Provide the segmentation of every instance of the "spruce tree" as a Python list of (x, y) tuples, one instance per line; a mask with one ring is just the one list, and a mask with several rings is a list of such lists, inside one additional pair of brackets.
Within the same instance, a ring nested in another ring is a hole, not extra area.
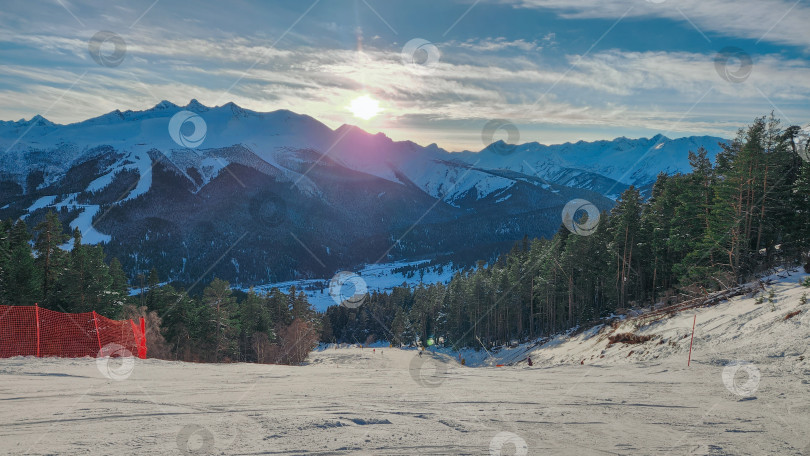
[(238, 309), (230, 285), (226, 282), (215, 278), (203, 292), (203, 303), (213, 311), (216, 324), (216, 343), (214, 351), (215, 363), (225, 359), (234, 359), (238, 353), (237, 338), (239, 334), (239, 322)]
[(42, 288), (40, 271), (35, 265), (35, 260), (29, 243), (31, 237), (23, 220), (19, 220), (12, 225), (8, 222), (4, 223), (2, 249), (0, 253), (2, 257), (2, 270), (0, 270), (0, 303), (7, 305), (30, 306), (41, 301)]
[(261, 296), (251, 289), (242, 303), (238, 314), (240, 334), (240, 345), (244, 347), (251, 347), (251, 353), (249, 355), (248, 360), (256, 362), (260, 354), (256, 352), (253, 342), (257, 338), (257, 334), (265, 334), (264, 340), (270, 341), (275, 339), (274, 325), (271, 317), (271, 313), (266, 301), (266, 297)]
[(109, 272), (111, 279), (110, 289), (115, 300), (118, 305), (123, 306), (128, 300), (129, 284), (125, 273), (120, 262), (117, 258), (113, 257), (110, 261), (109, 266)]
[(612, 235), (612, 249), (615, 256), (615, 276), (614, 281), (617, 299), (619, 306), (624, 307), (637, 296), (637, 287), (642, 281), (638, 260), (639, 256), (637, 245), (643, 241), (641, 227), (641, 198), (638, 190), (632, 186), (623, 192), (617, 204), (611, 212), (609, 220), (609, 228)]
[(55, 310), (56, 303), (55, 288), (68, 260), (67, 253), (60, 248), (69, 238), (62, 232), (62, 225), (56, 213), (49, 210), (44, 220), (33, 228), (37, 233), (34, 248), (37, 253), (35, 264), (39, 269), (42, 279), (42, 306)]

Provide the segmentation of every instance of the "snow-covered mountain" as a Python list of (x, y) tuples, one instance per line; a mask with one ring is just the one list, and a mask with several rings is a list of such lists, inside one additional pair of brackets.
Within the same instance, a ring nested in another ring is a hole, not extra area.
[[(193, 99), (188, 105), (181, 107), (165, 101), (146, 111), (114, 111), (96, 118), (68, 125), (57, 125), (40, 116), (14, 122), (0, 121), (0, 143), (5, 151), (0, 169), (4, 176), (15, 176), (21, 185), (31, 170), (44, 170), (47, 184), (57, 179), (78, 160), (86, 159), (104, 145), (133, 155), (155, 149), (166, 152), (166, 157), (181, 168), (204, 171), (198, 186), (205, 185), (229, 163), (258, 166), (257, 158), (297, 180), (301, 176), (290, 172), (287, 163), (298, 161), (297, 150), (314, 150), (348, 168), (402, 184), (414, 183), (432, 196), (451, 202), (475, 188), (480, 198), (514, 185), (514, 180), (492, 172), (506, 170), (576, 188), (589, 187), (594, 179), (609, 182), (617, 188), (632, 185), (643, 187), (652, 183), (659, 172), (673, 173), (689, 171), (687, 152), (704, 146), (712, 156), (720, 150), (718, 145), (723, 139), (709, 136), (672, 139), (660, 135), (635, 140), (622, 137), (615, 140), (544, 145), (535, 142), (510, 146), (500, 141), (478, 151), (450, 153), (434, 145), (423, 147), (411, 142), (394, 142), (383, 134), (371, 135), (356, 127), (345, 124), (334, 131), (311, 117), (284, 110), (262, 113), (246, 110), (232, 103), (210, 109)], [(179, 111), (197, 113), (204, 119), (207, 132), (202, 146), (193, 150), (178, 145), (167, 132), (168, 121)], [(229, 157), (214, 157), (210, 151), (226, 149), (239, 144), (249, 151), (247, 158), (242, 150), (235, 150)]]
[(193, 100), (183, 107), (164, 101), (145, 111), (116, 111), (78, 123), (59, 126), (38, 115), (29, 121), (0, 122), (0, 218), (21, 217), (33, 224), (49, 209), (57, 210), (65, 223), (83, 232), (84, 242), (108, 244), (107, 251), (119, 257), (131, 274), (157, 267), (163, 276), (193, 281), (201, 274), (217, 275), (244, 285), (329, 274), (358, 264), (463, 254), (465, 248), (483, 258), (522, 237), (548, 235), (559, 227), (562, 207), (573, 198), (585, 198), (605, 210), (627, 186), (649, 187), (659, 172), (688, 172), (687, 152), (704, 146), (712, 157), (719, 149), (720, 138), (696, 137), (671, 140), (662, 136), (548, 146), (532, 143), (520, 145), (493, 144), (479, 152), (450, 153), (433, 144), (425, 147), (409, 141), (395, 142), (381, 133), (373, 135), (348, 124), (333, 130), (313, 118), (284, 110), (264, 113), (247, 110), (232, 103), (210, 108)]
[(706, 148), (711, 159), (720, 150), (719, 143), (724, 142), (721, 138), (707, 136), (670, 139), (660, 134), (651, 138), (631, 139), (623, 137), (608, 141), (567, 143), (559, 145), (543, 145), (535, 142), (518, 145), (508, 145), (498, 141), (479, 152), (466, 151), (457, 155), (463, 160), (483, 168), (494, 169), (508, 169), (519, 173), (538, 176), (547, 181), (578, 188), (593, 189), (614, 199), (627, 186), (632, 185), (642, 189), (653, 183), (660, 172), (671, 174), (689, 171), (688, 151), (696, 151), (701, 147)]

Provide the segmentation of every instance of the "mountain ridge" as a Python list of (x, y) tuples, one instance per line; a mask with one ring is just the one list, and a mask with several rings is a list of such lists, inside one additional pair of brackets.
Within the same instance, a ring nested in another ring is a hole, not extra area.
[[(57, 125), (38, 115), (26, 122), (0, 122), (0, 217), (37, 222), (49, 209), (58, 211), (65, 225), (80, 230), (90, 243), (105, 243), (110, 254), (118, 256), (131, 276), (156, 266), (163, 277), (192, 281), (206, 269), (197, 270), (196, 264), (208, 265), (227, 250), (229, 255), (209, 273), (244, 285), (302, 277), (320, 277), (361, 264), (476, 252), (484, 260), (521, 238), (549, 236), (560, 227), (562, 207), (573, 199), (586, 199), (605, 211), (630, 184), (648, 190), (658, 173), (688, 172), (687, 152), (705, 146), (713, 157), (722, 138), (692, 137), (671, 140), (660, 134), (650, 138), (544, 145), (534, 142), (510, 146), (497, 141), (477, 152), (449, 152), (434, 144), (423, 146), (411, 141), (399, 141), (346, 124), (333, 130), (313, 117), (282, 109), (265, 113), (244, 109), (231, 102), (211, 108), (193, 99), (184, 107), (164, 100), (146, 111), (115, 111), (73, 124)], [(195, 129), (170, 132), (172, 118), (184, 110), (194, 113), (206, 130), (195, 148), (184, 147), (176, 138), (197, 134)], [(247, 246), (231, 247), (232, 234), (248, 228)]]
[[(119, 109), (94, 117), (74, 122), (63, 124), (53, 122), (40, 114), (35, 114), (29, 121), (23, 118), (16, 121), (12, 120), (0, 120), (0, 126), (14, 125), (21, 126), (28, 126), (34, 121), (38, 121), (48, 126), (64, 127), (78, 125), (106, 117), (114, 113), (123, 121), (127, 115), (139, 114), (163, 111), (171, 109), (186, 110), (197, 113), (226, 108), (231, 109), (235, 114), (264, 115), (282, 113), (311, 119), (328, 128), (330, 128), (310, 115), (298, 113), (286, 108), (282, 108), (271, 111), (256, 111), (242, 107), (231, 101), (218, 106), (208, 106), (201, 103), (196, 99), (192, 99), (185, 106), (176, 104), (167, 100), (162, 100), (152, 107), (141, 110), (129, 110), (123, 111)], [(535, 141), (519, 144), (525, 146), (530, 145), (547, 147), (580, 145), (585, 144), (618, 142), (622, 140), (633, 141), (647, 141), (674, 140), (686, 138), (711, 138), (727, 141), (727, 139), (705, 135), (697, 135), (671, 138), (659, 133), (651, 137), (629, 138), (625, 136), (591, 141), (582, 140), (551, 144), (543, 144)], [(465, 150), (457, 151), (452, 151), (439, 147), (435, 142), (424, 146), (409, 140), (395, 141), (391, 141), (413, 143), (425, 148), (437, 148), (452, 154), (461, 153), (480, 153), (490, 146), (486, 146), (478, 151)], [(387, 136), (383, 131), (373, 134), (367, 132), (357, 125), (344, 123), (332, 131), (336, 132), (347, 127), (358, 129), (368, 134)], [(501, 143), (506, 144), (504, 140), (497, 140), (493, 144)]]

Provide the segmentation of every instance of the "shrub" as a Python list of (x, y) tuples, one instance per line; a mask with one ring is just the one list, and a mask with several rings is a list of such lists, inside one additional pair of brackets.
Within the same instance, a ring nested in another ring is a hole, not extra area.
[(638, 344), (646, 342), (652, 339), (654, 337), (650, 335), (638, 335), (631, 333), (619, 333), (609, 337), (609, 344), (619, 343), (632, 344)]
[(311, 351), (318, 345), (319, 335), (317, 330), (312, 323), (296, 318), (288, 327), (284, 328), (279, 332), (281, 343), (279, 349), (281, 353), (277, 357), (279, 364), (299, 365), (303, 363)]

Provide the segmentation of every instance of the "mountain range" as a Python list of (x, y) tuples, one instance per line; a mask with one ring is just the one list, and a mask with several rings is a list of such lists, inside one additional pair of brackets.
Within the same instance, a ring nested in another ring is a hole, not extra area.
[(0, 218), (22, 218), (31, 225), (42, 219), (47, 210), (56, 210), (66, 227), (80, 229), (83, 243), (104, 243), (106, 253), (117, 257), (131, 276), (157, 268), (160, 278), (190, 283), (216, 276), (242, 286), (301, 278), (327, 277), (337, 271), (380, 262), (425, 259), (463, 264), (490, 258), (524, 237), (548, 236), (560, 228), (562, 208), (572, 199), (581, 198), (606, 211), (630, 184), (648, 193), (658, 173), (689, 172), (687, 152), (703, 146), (713, 158), (725, 139), (707, 136), (672, 139), (659, 135), (649, 138), (543, 145), (535, 142), (513, 145), (498, 141), (479, 151), (448, 152), (434, 144), (424, 146), (408, 141), (393, 141), (382, 133), (371, 134), (348, 124), (333, 130), (314, 118), (289, 111), (255, 112), (230, 103), (210, 108), (194, 100), (184, 107), (163, 101), (147, 111), (115, 111), (77, 123), (59, 126), (38, 115), (28, 121), (0, 121)]

